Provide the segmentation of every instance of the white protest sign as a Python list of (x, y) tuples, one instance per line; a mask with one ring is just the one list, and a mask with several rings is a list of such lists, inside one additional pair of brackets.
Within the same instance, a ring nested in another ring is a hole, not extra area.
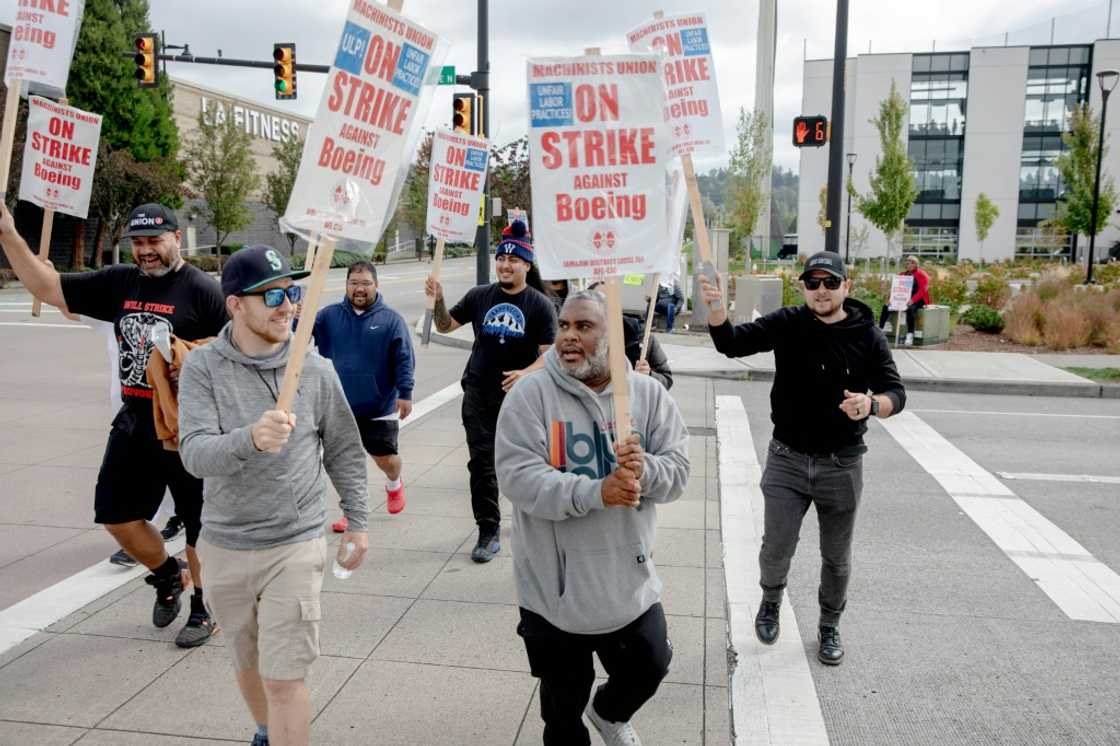
[(42, 98), (30, 97), (29, 110), (21, 176), (19, 199), (82, 219), (87, 218), (97, 155), (102, 116), (59, 104)]
[(473, 242), (477, 231), (477, 219), (485, 186), (488, 161), (488, 144), (486, 139), (437, 129), (433, 138), (429, 172), (427, 230), (429, 234), (449, 242)]
[(410, 155), (414, 152), (438, 77), (447, 45), (433, 33), (384, 6), (365, 0), (352, 1), (316, 118), (307, 135), (300, 166), (287, 209), (280, 221), (282, 228), (307, 238), (319, 231), (372, 246), (379, 240), (408, 173)]
[(11, 85), (11, 81), (18, 80), (41, 84), (61, 92), (65, 90), (84, 3), (80, 0), (18, 0), (11, 32), (4, 80), (6, 85)]
[(892, 278), (889, 300), (889, 309), (895, 311), (904, 311), (909, 304), (912, 292), (914, 277), (910, 275), (895, 275)]
[(675, 154), (682, 155), (698, 152), (723, 154), (724, 145), (720, 104), (706, 18), (703, 13), (689, 13), (652, 20), (642, 24), (626, 35), (631, 50), (635, 52), (655, 51), (663, 55), (661, 62), (666, 86), (665, 115), (672, 132)]
[(528, 61), (530, 117), (529, 144), (535, 230), (535, 248), (542, 276), (547, 279), (600, 278), (629, 274), (672, 271), (675, 253), (668, 236), (666, 201), (666, 171), (671, 142), (662, 112), (663, 90), (658, 59), (654, 54), (536, 59)]

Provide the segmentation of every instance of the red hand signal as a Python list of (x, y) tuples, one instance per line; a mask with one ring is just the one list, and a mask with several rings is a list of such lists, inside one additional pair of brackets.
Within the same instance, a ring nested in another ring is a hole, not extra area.
[(803, 121), (799, 121), (795, 130), (795, 137), (798, 143), (804, 143), (809, 131), (807, 124)]

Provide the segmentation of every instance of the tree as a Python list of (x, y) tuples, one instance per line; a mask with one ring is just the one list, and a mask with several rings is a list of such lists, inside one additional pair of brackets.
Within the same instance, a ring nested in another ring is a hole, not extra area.
[[(263, 195), (263, 203), (279, 217), (285, 213), (297, 175), (305, 142), (294, 136), (274, 146), (272, 153), (278, 164), (277, 170), (265, 176), (265, 187)], [(289, 242), (291, 252), (295, 249), (296, 234), (290, 232), (285, 234)]]
[(878, 131), (882, 155), (877, 157), (875, 167), (870, 177), (870, 193), (858, 197), (857, 210), (887, 236), (889, 257), (893, 254), (892, 242), (902, 229), (905, 219), (918, 195), (914, 172), (914, 165), (908, 156), (902, 133), (903, 126), (909, 107), (908, 103), (898, 92), (893, 79), (888, 97), (881, 102), (878, 116), (870, 121)]
[(204, 217), (215, 230), (219, 255), (224, 241), (230, 233), (248, 226), (252, 221), (252, 214), (247, 205), (247, 197), (261, 186), (256, 163), (250, 148), (251, 138), (235, 121), (233, 117), (207, 119), (201, 111), (198, 117), (198, 130), (186, 146), (185, 153), (192, 188), (205, 200)]
[(741, 106), (736, 128), (737, 136), (730, 155), (730, 226), (740, 239), (752, 237), (759, 216), (763, 211), (768, 193), (766, 179), (771, 170), (771, 153), (767, 143), (767, 131), (768, 123), (765, 113), (758, 111), (749, 113)]
[(417, 156), (411, 167), (400, 197), (398, 212), (402, 220), (416, 230), (418, 235), (424, 235), (427, 219), (429, 175), (434, 136), (434, 132), (427, 132), (423, 137), (417, 152)]
[(827, 230), (828, 217), (827, 214), (827, 184), (821, 186), (818, 197), (819, 207), (817, 217), (817, 223), (823, 232)]
[(1102, 175), (1096, 225), (1092, 222), (1092, 206), (1097, 164), (1099, 120), (1086, 104), (1074, 108), (1071, 120), (1071, 131), (1061, 135), (1066, 149), (1057, 160), (1057, 165), (1064, 188), (1064, 201), (1059, 201), (1058, 213), (1055, 220), (1069, 234), (1093, 235), (1100, 232), (1105, 226), (1116, 205), (1117, 193), (1111, 176)]
[(1000, 213), (998, 208), (985, 193), (981, 192), (977, 198), (975, 206), (976, 235), (980, 243), (980, 259), (983, 263), (983, 244), (989, 234), (991, 228)]
[[(500, 148), (492, 148), (490, 155), (489, 180), (490, 192), (492, 196), (501, 198), (504, 206), (531, 210), (532, 205), (528, 143), (528, 137), (525, 136)], [(500, 220), (498, 227), (505, 227), (505, 220)]]

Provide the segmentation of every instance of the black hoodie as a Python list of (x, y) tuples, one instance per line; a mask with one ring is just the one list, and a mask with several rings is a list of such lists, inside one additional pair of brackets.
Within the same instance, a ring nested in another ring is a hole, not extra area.
[(776, 377), (770, 394), (775, 438), (792, 449), (810, 454), (861, 453), (865, 450), (862, 437), (867, 428), (865, 421), (852, 421), (839, 407), (845, 392), (882, 394), (892, 399), (894, 414), (905, 406), (906, 394), (885, 337), (873, 322), (871, 310), (861, 302), (849, 298), (844, 301), (845, 319), (832, 325), (820, 321), (808, 306), (785, 307), (749, 323), (733, 326), (728, 322), (709, 330), (717, 350), (729, 357), (741, 357), (772, 350), (775, 354)]

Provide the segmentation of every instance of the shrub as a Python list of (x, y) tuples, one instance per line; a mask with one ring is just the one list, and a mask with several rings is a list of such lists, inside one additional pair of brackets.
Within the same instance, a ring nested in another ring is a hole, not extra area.
[[(348, 268), (355, 262), (361, 260), (370, 261), (370, 257), (363, 254), (341, 250), (337, 250), (332, 254), (331, 268)], [(303, 270), (306, 259), (306, 254), (296, 254), (289, 257), (289, 263), (293, 269)]]
[(217, 256), (207, 255), (193, 255), (183, 257), (186, 262), (206, 272), (217, 272), (219, 269)]
[(1012, 302), (1003, 316), (1005, 326), (1004, 330), (1007, 337), (1020, 344), (1032, 346), (1038, 346), (1042, 344), (1043, 340), (1041, 329), (1044, 305), (1034, 289), (1020, 293)]
[(1055, 300), (1047, 304), (1043, 312), (1042, 334), (1045, 344), (1052, 349), (1059, 350), (1088, 346), (1091, 340), (1092, 330), (1091, 323), (1076, 305), (1065, 303)]
[(969, 303), (977, 305), (987, 306), (993, 309), (1002, 309), (1007, 303), (1011, 296), (1011, 289), (1007, 280), (994, 274), (988, 274), (983, 276), (978, 280), (976, 289), (969, 295)]
[(1003, 330), (1005, 325), (1004, 319), (998, 310), (992, 307), (984, 305), (973, 305), (961, 318), (961, 322), (973, 327), (977, 331), (992, 334), (997, 334)]
[(1115, 320), (1120, 320), (1120, 315), (1114, 307), (1111, 298), (1102, 292), (1090, 291), (1076, 295), (1075, 309), (1083, 316), (1089, 327), (1089, 344), (1104, 347), (1109, 346), (1109, 335), (1110, 327)]
[(1073, 282), (1069, 277), (1061, 273), (1055, 271), (1051, 271), (1044, 274), (1035, 285), (1034, 289), (1041, 301), (1045, 302), (1050, 301), (1062, 294), (1072, 289)]
[(961, 306), (967, 302), (968, 294), (967, 287), (963, 278), (953, 273), (940, 274), (936, 279), (931, 278), (929, 291), (932, 304), (949, 306), (954, 315)]

